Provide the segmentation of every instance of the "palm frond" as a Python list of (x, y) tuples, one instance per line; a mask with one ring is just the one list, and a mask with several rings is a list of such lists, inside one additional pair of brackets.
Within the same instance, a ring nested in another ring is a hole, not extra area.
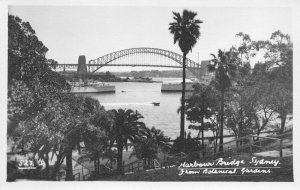
[(176, 21), (169, 24), (170, 25), (169, 29), (171, 34), (173, 34), (174, 44), (178, 42), (180, 48), (182, 52), (187, 54), (190, 51), (192, 51), (192, 49), (195, 45), (197, 41), (197, 40), (200, 36), (199, 28), (200, 28), (199, 24), (203, 23), (201, 20), (195, 19), (197, 13), (192, 11), (184, 10), (182, 14), (182, 16), (178, 13), (173, 12), (174, 17), (172, 18)]
[(204, 22), (202, 21), (197, 19), (193, 22), (196, 24), (200, 24)]
[(216, 70), (216, 61), (211, 61), (214, 63), (212, 64), (208, 64), (207, 67), (208, 71), (211, 72), (215, 72)]
[(213, 60), (217, 60), (217, 59), (216, 55), (212, 54), (210, 54), (213, 58)]
[(180, 13), (172, 12), (174, 16), (173, 19), (177, 21), (177, 23), (180, 23), (182, 19), (180, 15)]

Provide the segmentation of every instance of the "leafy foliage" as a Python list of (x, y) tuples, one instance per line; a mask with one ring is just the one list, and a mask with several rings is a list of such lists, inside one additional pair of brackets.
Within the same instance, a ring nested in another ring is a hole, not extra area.
[(230, 51), (224, 52), (226, 51), (219, 50), (217, 56), (213, 54), (211, 54), (213, 58), (211, 61), (213, 63), (208, 65), (208, 70), (211, 72), (215, 72), (215, 81), (216, 87), (222, 91), (226, 91), (231, 85), (231, 83), (230, 78), (235, 76), (236, 72), (236, 57), (234, 53), (235, 52)]
[[(29, 88), (34, 89), (34, 81), (38, 80), (41, 84), (41, 86), (51, 86), (52, 90), (57, 89), (64, 90), (68, 88), (66, 81), (58, 74), (52, 71), (48, 65), (48, 61), (45, 57), (48, 49), (38, 38), (35, 32), (32, 28), (29, 22), (24, 22), (18, 17), (9, 14), (8, 19), (8, 76), (9, 82), (11, 79), (22, 80), (27, 84)], [(50, 60), (51, 62), (55, 62), (54, 60)]]
[[(8, 137), (13, 139), (19, 149), (26, 153), (31, 152), (45, 161), (48, 174), (48, 179), (50, 179), (49, 166), (49, 162), (55, 154), (57, 159), (52, 175), (53, 180), (57, 172), (66, 155), (67, 157), (67, 176), (72, 177), (72, 165), (71, 160), (73, 148), (80, 147), (79, 144), (88, 133), (90, 118), (102, 108), (98, 101), (94, 101), (89, 98), (77, 97), (73, 95), (64, 93), (70, 88), (64, 78), (57, 73), (53, 72), (49, 66), (53, 67), (58, 63), (54, 60), (47, 60), (45, 56), (48, 50), (43, 43), (39, 40), (31, 26), (28, 22), (23, 22), (20, 18), (10, 15), (8, 17), (8, 116)], [(48, 156), (52, 153), (51, 158)]]
[(48, 50), (42, 42), (37, 37), (29, 22), (24, 22), (18, 17), (10, 15), (8, 17), (8, 97), (8, 119), (13, 122), (7, 127), (13, 127), (7, 130), (13, 132), (12, 129), (16, 127), (17, 123), (25, 119), (34, 117), (38, 112), (42, 110), (51, 99), (57, 99), (63, 91), (67, 90), (69, 87), (65, 80), (58, 74), (52, 71), (48, 65), (47, 60), (45, 56)]
[[(225, 92), (229, 90), (229, 88), (232, 84), (231, 83), (231, 77), (235, 77), (236, 71), (237, 61), (237, 57), (235, 52), (231, 50), (226, 52), (221, 50), (219, 50), (217, 56), (213, 54), (212, 53), (213, 59), (210, 61), (213, 63), (208, 65), (208, 70), (211, 72), (215, 72), (215, 79), (213, 83), (217, 89), (221, 92), (220, 115), (220, 144), (223, 144), (223, 140), (224, 118), (224, 110)], [(222, 145), (219, 147), (220, 151), (223, 151), (223, 147)]]
[(152, 129), (147, 128), (141, 133), (145, 134), (134, 144), (134, 148), (132, 153), (131, 156), (134, 155), (138, 158), (140, 159), (144, 159), (144, 158), (148, 159), (152, 159), (157, 158), (158, 151), (161, 150), (164, 152), (168, 152), (169, 151), (171, 147), (169, 143), (168, 143), (170, 139), (164, 135), (164, 134), (161, 130), (157, 129), (154, 127), (150, 128)]
[(209, 120), (215, 115), (214, 108), (217, 104), (218, 99), (216, 95), (217, 91), (212, 87), (214, 86), (209, 86), (202, 84), (195, 84), (194, 87), (194, 92), (192, 96), (187, 100), (187, 104), (186, 109), (187, 119), (193, 124), (189, 126), (190, 129), (199, 130), (198, 137), (200, 137), (200, 133), (202, 130), (202, 145), (204, 145), (204, 131), (211, 130), (213, 130), (216, 126)]
[(195, 139), (191, 138), (191, 134), (189, 133), (187, 136), (187, 138), (183, 140), (179, 137), (175, 139), (171, 150), (171, 153), (178, 153), (182, 152), (189, 153), (201, 150), (203, 147), (199, 141)]
[[(292, 51), (292, 44), (289, 35), (283, 34), (279, 31), (275, 31), (271, 36), (270, 40), (264, 41), (251, 41), (250, 36), (246, 34), (240, 33), (236, 36), (242, 37), (244, 42), (237, 48), (232, 48), (237, 51), (239, 63), (237, 69), (237, 76), (234, 78), (235, 84), (232, 88), (232, 92), (230, 96), (226, 112), (227, 120), (227, 127), (231, 128), (237, 136), (253, 133), (257, 133), (258, 135), (269, 126), (270, 121), (274, 120), (277, 113), (281, 119), (281, 128), (283, 132), (286, 114), (292, 113)], [(251, 58), (261, 51), (264, 52), (265, 61), (256, 63), (253, 70), (247, 66)], [(242, 55), (246, 55), (243, 59)]]

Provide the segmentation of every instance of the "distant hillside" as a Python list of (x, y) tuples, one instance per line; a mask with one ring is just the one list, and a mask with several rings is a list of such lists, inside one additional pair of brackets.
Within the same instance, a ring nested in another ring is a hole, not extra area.
[[(122, 72), (113, 72), (113, 76), (114, 75), (118, 77), (154, 77), (164, 77), (177, 78), (181, 78), (182, 76), (182, 70), (167, 70), (163, 71), (155, 70), (143, 70), (145, 71), (140, 71)], [(188, 70), (187, 73), (187, 78), (193, 78), (193, 76)]]
[[(103, 81), (121, 81), (120, 77), (134, 77), (141, 78), (139, 77), (148, 78), (146, 77), (151, 78), (155, 77), (162, 78), (181, 78), (182, 76), (182, 70), (166, 70), (162, 71), (156, 70), (143, 70), (145, 71), (140, 71), (120, 72), (112, 72), (106, 71), (108, 72), (97, 72), (93, 74), (88, 73), (85, 78)], [(77, 80), (79, 76), (78, 75), (76, 71), (67, 71), (63, 72), (58, 72), (62, 75), (68, 80), (72, 81), (73, 80)], [(194, 76), (191, 72), (187, 70), (186, 74), (187, 78), (194, 78)]]
[[(101, 72), (92, 74), (91, 73), (87, 73), (85, 77), (86, 79), (90, 79), (97, 80), (104, 82), (111, 82), (120, 81), (122, 80), (118, 77), (117, 77), (108, 71), (105, 73)], [(77, 73), (76, 71), (67, 71), (65, 72), (59, 72), (66, 80), (73, 81), (78, 81), (78, 80), (80, 77)]]

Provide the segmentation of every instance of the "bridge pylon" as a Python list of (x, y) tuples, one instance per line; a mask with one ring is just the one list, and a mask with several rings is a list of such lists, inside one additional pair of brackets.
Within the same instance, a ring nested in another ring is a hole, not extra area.
[(86, 59), (84, 55), (80, 55), (78, 59), (78, 62), (77, 73), (80, 78), (80, 79), (84, 80), (87, 73), (87, 70)]

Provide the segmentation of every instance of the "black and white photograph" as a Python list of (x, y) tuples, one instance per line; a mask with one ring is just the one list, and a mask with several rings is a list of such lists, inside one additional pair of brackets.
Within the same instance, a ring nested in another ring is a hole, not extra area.
[(1, 27), (5, 34), (1, 72), (3, 83), (1, 98), (3, 102), (2, 118), (3, 148), (4, 182), (9, 185), (27, 182), (48, 182), (52, 184), (68, 181), (93, 184), (104, 189), (103, 183), (130, 182), (192, 182), (295, 182), (296, 162), (293, 143), (296, 138), (293, 127), (297, 116), (293, 116), (297, 109), (294, 104), (293, 79), (294, 58), (295, 12), (300, 9), (298, 1), (253, 1), (233, 1), (214, 3), (203, 1), (189, 3), (182, 1), (154, 2), (146, 1), (142, 4), (135, 1), (115, 3), (88, 1), (54, 1), (15, 1), (1, 1), (2, 10)]

